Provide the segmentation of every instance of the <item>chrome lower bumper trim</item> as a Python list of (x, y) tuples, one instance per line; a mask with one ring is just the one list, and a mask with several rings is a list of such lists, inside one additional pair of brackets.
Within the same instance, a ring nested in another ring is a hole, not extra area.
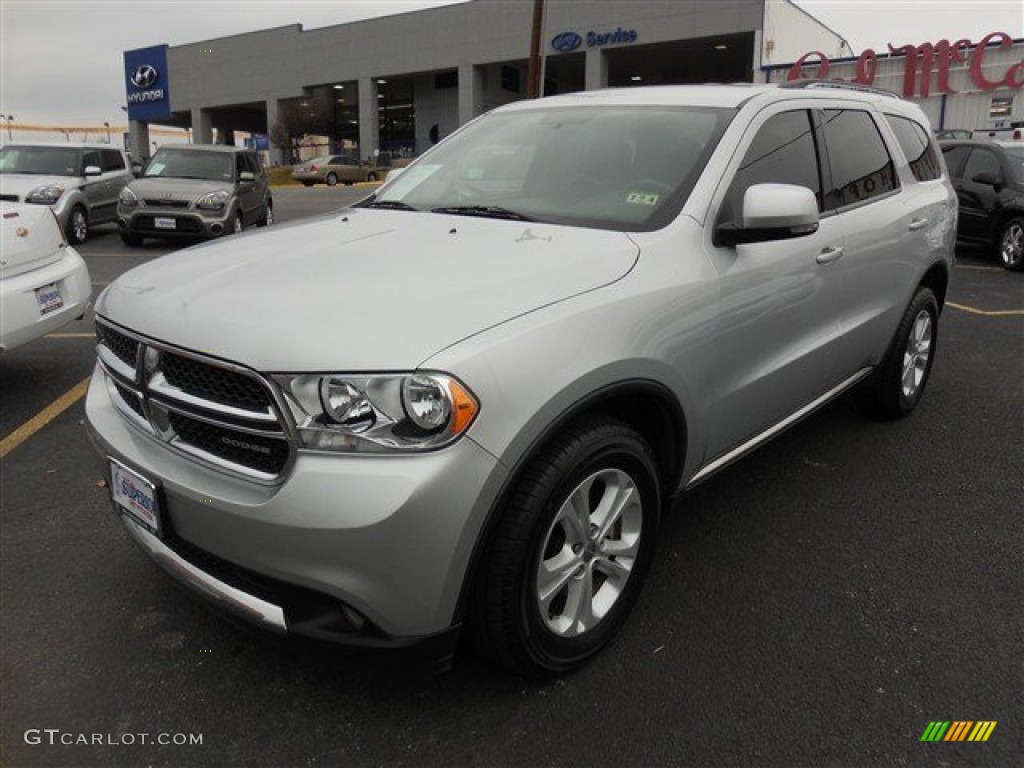
[(182, 558), (151, 533), (122, 515), (122, 522), (131, 536), (147, 555), (177, 580), (237, 616), (278, 633), (287, 633), (287, 626), (283, 609), (279, 606), (269, 603), (218, 580)]

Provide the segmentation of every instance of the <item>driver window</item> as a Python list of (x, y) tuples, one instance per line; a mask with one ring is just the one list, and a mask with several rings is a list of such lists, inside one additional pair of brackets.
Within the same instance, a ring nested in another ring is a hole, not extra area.
[(809, 188), (817, 198), (819, 213), (823, 210), (818, 158), (809, 112), (801, 110), (781, 113), (768, 119), (758, 131), (741, 164), (723, 201), (718, 219), (718, 225), (731, 221), (739, 221), (744, 194), (750, 186), (761, 183), (773, 183), (797, 185)]

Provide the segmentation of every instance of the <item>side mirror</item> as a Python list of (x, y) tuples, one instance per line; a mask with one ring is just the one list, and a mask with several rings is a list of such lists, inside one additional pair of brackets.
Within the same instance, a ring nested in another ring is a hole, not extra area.
[(983, 172), (974, 176), (970, 181), (991, 186), (997, 189), (1003, 186), (1003, 178), (998, 174), (990, 172)]
[(92, 165), (84, 167), (83, 176), (87, 177), (98, 176), (102, 174), (102, 171), (100, 167)]
[(817, 231), (819, 223), (819, 215), (816, 197), (810, 189), (796, 185), (763, 183), (752, 186), (745, 191), (742, 206), (741, 223), (726, 222), (715, 229), (715, 241), (717, 245), (733, 246), (738, 244), (773, 241), (807, 236)]
[(135, 162), (131, 166), (131, 170), (133, 177), (138, 178), (142, 177), (143, 171), (143, 164)]
[(252, 172), (246, 171), (240, 172), (238, 177), (240, 182), (254, 182), (255, 176)]

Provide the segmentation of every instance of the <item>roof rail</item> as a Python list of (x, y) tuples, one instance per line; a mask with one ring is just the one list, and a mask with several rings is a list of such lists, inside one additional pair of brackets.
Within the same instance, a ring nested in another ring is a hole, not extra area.
[(880, 95), (897, 99), (901, 99), (900, 95), (895, 92), (858, 83), (840, 80), (816, 79), (802, 79), (779, 83), (777, 87), (791, 89), (836, 89), (849, 90)]

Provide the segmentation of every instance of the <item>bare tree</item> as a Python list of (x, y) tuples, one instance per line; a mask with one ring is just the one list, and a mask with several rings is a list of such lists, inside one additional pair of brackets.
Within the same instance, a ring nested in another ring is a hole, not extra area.
[(288, 102), (281, 105), (278, 114), (278, 120), (269, 129), (269, 140), (273, 145), (285, 149), (289, 161), (295, 162), (298, 157), (298, 149), (301, 139), (308, 135), (324, 135), (329, 133), (331, 129), (331, 122), (325, 116), (304, 110), (296, 102)]

